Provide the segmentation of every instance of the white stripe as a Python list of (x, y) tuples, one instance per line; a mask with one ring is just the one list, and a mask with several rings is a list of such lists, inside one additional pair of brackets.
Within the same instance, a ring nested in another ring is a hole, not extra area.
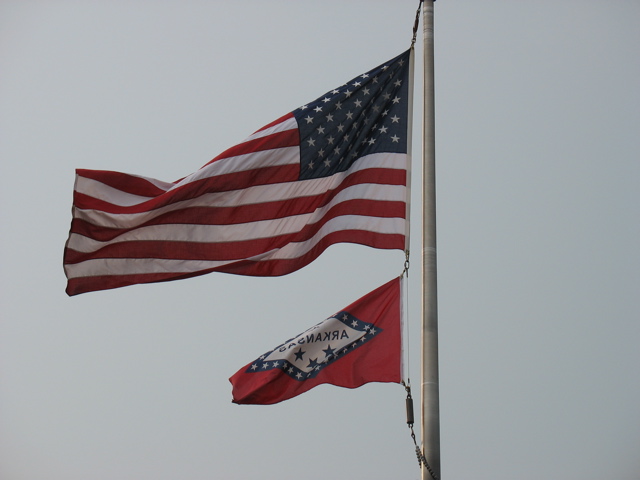
[[(122, 206), (130, 206), (142, 203), (154, 197), (147, 197), (124, 192), (118, 189), (105, 184), (97, 180), (80, 176), (77, 176), (77, 180), (74, 189), (78, 192), (88, 196), (114, 204)], [(173, 183), (160, 181), (152, 178), (128, 174), (122, 174), (132, 177), (144, 179), (158, 188), (166, 191), (175, 186)]]
[(80, 176), (78, 176), (75, 188), (77, 192), (106, 202), (121, 206), (130, 206), (140, 204), (154, 197), (147, 197), (131, 194), (112, 187), (96, 180)]
[(211, 164), (207, 165), (175, 184), (174, 189), (195, 181), (231, 173), (244, 172), (256, 169), (276, 166), (300, 164), (299, 150), (299, 146), (285, 147), (249, 153), (217, 160)]
[[(231, 196), (226, 196), (228, 192), (222, 192), (210, 194), (188, 201), (180, 202), (157, 210), (135, 214), (114, 214), (93, 210), (85, 210), (74, 208), (74, 218), (81, 219), (100, 227), (120, 229), (127, 229), (134, 228), (145, 223), (162, 214), (183, 209), (189, 207), (238, 207), (258, 203), (257, 200), (270, 201), (286, 200), (303, 197), (299, 195), (286, 195), (287, 190), (293, 186), (289, 184), (283, 184), (282, 188), (273, 189), (273, 186), (252, 188), (245, 196), (242, 191), (232, 192)], [(401, 185), (387, 186), (388, 194), (383, 197), (377, 192), (375, 198), (369, 197), (371, 185), (381, 186), (377, 184), (357, 184), (346, 188), (335, 196), (332, 203), (352, 199), (366, 199), (377, 200), (406, 201), (406, 194), (405, 187)], [(316, 192), (311, 191), (309, 196), (314, 196)], [(316, 193), (324, 193), (324, 189)]]
[[(152, 258), (147, 259), (95, 259), (75, 264), (65, 264), (65, 270), (69, 279), (100, 275), (118, 275), (160, 273), (187, 273), (200, 271), (234, 263), (236, 261), (169, 260)], [(347, 229), (389, 234), (402, 234), (405, 228), (404, 219), (354, 216), (343, 216), (331, 220), (312, 238), (304, 242), (290, 244), (281, 249), (276, 249), (246, 260), (262, 261), (278, 259), (295, 259), (310, 251), (322, 238), (330, 233)]]
[(331, 208), (345, 201), (358, 199), (403, 202), (406, 198), (406, 187), (396, 185), (362, 184), (350, 187), (342, 191), (328, 204), (310, 213), (271, 220), (265, 220), (247, 223), (230, 225), (209, 225), (175, 224), (157, 225), (142, 227), (124, 233), (110, 241), (102, 242), (74, 233), (70, 234), (67, 246), (75, 251), (87, 253), (96, 251), (110, 244), (132, 241), (178, 241), (204, 243), (236, 242), (262, 238), (266, 238), (298, 232), (308, 225), (314, 224), (321, 220)]
[(319, 230), (313, 237), (306, 241), (302, 242), (294, 242), (290, 243), (268, 255), (261, 260), (277, 260), (298, 258), (309, 252), (321, 239), (331, 233), (346, 230), (356, 230), (386, 234), (397, 234), (404, 235), (405, 227), (405, 220), (401, 218), (388, 218), (350, 215), (344, 215), (330, 220), (324, 225)]
[(141, 176), (137, 175), (131, 175), (142, 179), (143, 179), (151, 183), (158, 188), (166, 191), (173, 187), (175, 183), (176, 182), (167, 182), (148, 177)]
[[(191, 207), (232, 207), (293, 199), (318, 195), (334, 189), (341, 184), (348, 175), (371, 168), (397, 169), (402, 170), (406, 168), (406, 154), (374, 154), (357, 161), (349, 171), (341, 172), (330, 177), (293, 182), (289, 182), (277, 185), (262, 185), (234, 191), (209, 193), (196, 198), (175, 203), (153, 210), (139, 213), (125, 214), (117, 214), (88, 209), (75, 209), (75, 216), (97, 226), (102, 226), (110, 228), (131, 228), (144, 223), (165, 213)], [(114, 199), (108, 196), (112, 194), (110, 187), (104, 186), (107, 190), (103, 196), (97, 191), (93, 197), (115, 203)], [(79, 178), (78, 184), (82, 180), (88, 180)], [(77, 187), (79, 191), (83, 186)]]
[[(249, 155), (255, 155), (260, 167), (268, 166), (299, 163), (299, 156), (295, 158), (291, 157), (293, 150), (299, 150), (299, 147), (285, 147), (281, 149), (268, 150), (265, 155), (260, 155), (264, 152), (258, 152), (221, 159), (204, 167), (190, 176), (186, 177), (178, 183), (167, 182), (139, 175), (123, 174), (145, 180), (162, 190), (167, 191), (196, 179), (206, 178), (235, 171), (245, 171), (255, 168), (255, 162), (242, 161)], [(93, 179), (79, 176), (75, 191), (120, 206), (130, 206), (139, 204), (155, 197), (148, 197), (127, 193)], [(255, 133), (247, 138), (243, 143), (258, 138), (262, 138), (272, 134), (297, 128), (297, 123), (294, 117), (266, 129)], [(276, 151), (284, 157), (280, 163), (272, 157)], [(201, 170), (205, 170), (206, 174), (202, 175)], [(234, 162), (243, 163), (235, 166)]]
[(283, 122), (272, 126), (266, 129), (261, 130), (254, 133), (245, 139), (242, 143), (264, 137), (272, 134), (290, 130), (293, 130), (298, 128), (297, 120), (293, 117), (285, 119)]
[[(197, 180), (235, 172), (247, 171), (253, 169), (271, 166), (299, 164), (299, 147), (286, 147), (285, 148), (270, 150), (231, 157), (217, 161), (188, 176), (177, 184), (173, 184), (169, 191)], [(96, 199), (105, 201), (115, 205), (126, 207), (140, 204), (154, 197), (147, 197), (130, 194), (109, 186), (101, 182), (84, 177), (78, 175), (75, 187), (76, 191), (90, 196)]]
[(150, 259), (126, 259), (116, 258), (114, 259), (96, 259), (90, 260), (77, 264), (67, 264), (64, 266), (66, 275), (69, 280), (76, 278), (106, 275), (111, 275), (113, 276), (122, 275), (160, 273), (186, 273), (195, 272), (232, 263), (235, 261), (213, 261)]

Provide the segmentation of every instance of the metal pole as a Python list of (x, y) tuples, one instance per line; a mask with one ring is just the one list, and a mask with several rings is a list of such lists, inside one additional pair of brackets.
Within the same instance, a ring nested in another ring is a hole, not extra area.
[[(421, 430), (423, 453), (431, 470), (440, 479), (440, 458), (439, 390), (438, 347), (436, 230), (435, 141), (434, 74), (434, 0), (424, 0), (423, 5), (424, 62), (423, 157), (423, 219), (422, 264), (422, 380), (421, 388), (422, 420)], [(422, 467), (422, 480), (432, 480), (433, 476), (429, 469)]]

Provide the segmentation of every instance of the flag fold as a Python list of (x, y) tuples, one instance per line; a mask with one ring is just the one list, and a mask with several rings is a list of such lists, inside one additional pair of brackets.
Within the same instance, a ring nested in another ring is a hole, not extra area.
[(396, 278), (356, 301), (341, 311), (274, 348), (239, 370), (231, 377), (233, 402), (240, 404), (273, 404), (292, 398), (317, 386), (325, 383), (348, 388), (356, 388), (370, 382), (387, 382), (400, 383), (402, 378), (402, 337), (401, 333), (402, 305), (402, 278)]
[(330, 245), (342, 242), (356, 243), (382, 249), (405, 249), (407, 238), (408, 119), (410, 91), (409, 70), (411, 50), (400, 55), (338, 87), (260, 129), (239, 144), (223, 152), (194, 173), (176, 182), (165, 182), (146, 177), (110, 171), (77, 169), (74, 190), (71, 228), (64, 252), (64, 269), (68, 280), (66, 292), (70, 295), (137, 284), (180, 279), (215, 271), (252, 276), (276, 276), (290, 273), (312, 262)]

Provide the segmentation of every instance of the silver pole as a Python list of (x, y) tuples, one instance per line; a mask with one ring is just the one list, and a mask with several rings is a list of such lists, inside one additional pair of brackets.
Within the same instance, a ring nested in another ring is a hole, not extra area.
[[(436, 219), (435, 152), (434, 63), (434, 0), (424, 0), (423, 5), (424, 59), (423, 162), (423, 229), (422, 252), (422, 352), (421, 416), (422, 420), (421, 429), (423, 453), (431, 470), (440, 479), (440, 458), (439, 389), (438, 346), (437, 291)], [(423, 466), (422, 473), (422, 480), (432, 480), (433, 474)]]

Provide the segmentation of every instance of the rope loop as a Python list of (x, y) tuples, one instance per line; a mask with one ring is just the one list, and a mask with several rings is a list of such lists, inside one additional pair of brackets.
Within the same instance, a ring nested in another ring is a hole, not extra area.
[(420, 0), (418, 8), (416, 12), (416, 15), (413, 28), (413, 35), (411, 45), (412, 49), (414, 46), (416, 41), (420, 15), (421, 8), (423, 1), (424, 0)]

